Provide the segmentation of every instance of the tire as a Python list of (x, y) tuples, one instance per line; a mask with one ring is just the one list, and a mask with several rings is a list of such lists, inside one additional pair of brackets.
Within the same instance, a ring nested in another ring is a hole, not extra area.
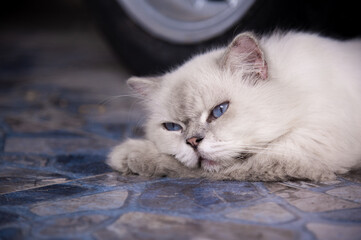
[[(140, 23), (135, 16), (120, 3), (126, 1), (130, 2), (134, 0), (86, 0), (101, 29), (124, 65), (135, 75), (156, 75), (161, 74), (189, 59), (191, 55), (211, 48), (225, 45), (238, 33), (244, 31), (251, 31), (264, 34), (275, 29), (280, 30), (287, 29), (310, 30), (315, 23), (315, 19), (310, 17), (307, 8), (312, 7), (313, 2), (280, 0), (276, 1), (261, 0), (257, 0), (241, 15), (234, 22), (231, 26), (225, 27), (212, 35), (190, 41), (182, 40), (180, 34), (180, 38), (169, 39), (169, 36), (154, 33), (148, 28)], [(206, 0), (209, 1), (215, 1), (222, 2), (222, 0)], [(318, 6), (322, 9), (323, 5)]]

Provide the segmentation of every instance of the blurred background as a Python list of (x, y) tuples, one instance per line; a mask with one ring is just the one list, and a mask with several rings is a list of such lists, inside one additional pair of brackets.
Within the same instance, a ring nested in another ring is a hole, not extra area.
[[(3, 1), (0, 11), (0, 53), (1, 75), (15, 67), (21, 67), (23, 71), (33, 67), (37, 60), (31, 59), (29, 50), (23, 47), (36, 41), (52, 47), (55, 52), (61, 52), (63, 38), (67, 35), (67, 41), (76, 44), (83, 41), (72, 53), (57, 57), (57, 61), (66, 65), (76, 58), (83, 58), (88, 54), (86, 47), (90, 52), (101, 47), (94, 42), (101, 42), (110, 54), (114, 55), (127, 70), (136, 75), (152, 75), (159, 74), (185, 61), (191, 55), (209, 48), (223, 45), (230, 41), (237, 33), (248, 30), (261, 34), (267, 33), (274, 30), (301, 30), (317, 32), (323, 35), (344, 39), (359, 36), (361, 19), (356, 1), (314, 1), (310, 0), (298, 1), (277, 0), (273, 1), (261, 0), (50, 0), (18, 0), (16, 1)], [(94, 56), (87, 61), (101, 61), (100, 57)], [(40, 51), (36, 57), (41, 57)], [(50, 63), (45, 60), (44, 65)], [(53, 39), (56, 34), (58, 39)]]

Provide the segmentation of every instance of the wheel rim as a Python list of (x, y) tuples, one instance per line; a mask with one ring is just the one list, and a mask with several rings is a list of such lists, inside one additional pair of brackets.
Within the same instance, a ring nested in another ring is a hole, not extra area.
[(190, 44), (206, 40), (219, 35), (223, 33), (241, 19), (256, 0), (166, 0), (116, 0), (131, 18), (145, 30), (154, 36), (170, 42), (184, 44)]

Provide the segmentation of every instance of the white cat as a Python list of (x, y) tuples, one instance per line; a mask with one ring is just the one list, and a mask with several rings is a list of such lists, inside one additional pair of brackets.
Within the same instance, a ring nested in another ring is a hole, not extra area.
[(143, 98), (149, 115), (146, 125), (146, 140), (128, 140), (113, 149), (109, 156), (107, 163), (116, 170), (126, 173), (135, 173), (148, 176), (193, 177), (205, 177), (215, 179), (231, 179), (257, 181), (270, 181), (296, 178), (320, 181), (334, 178), (336, 174), (342, 174), (354, 168), (361, 167), (361, 40), (340, 41), (324, 38), (314, 34), (289, 32), (285, 34), (278, 33), (259, 39), (250, 33), (244, 33), (237, 36), (227, 48), (218, 49), (196, 56), (174, 71), (157, 78), (129, 78), (128, 85)]

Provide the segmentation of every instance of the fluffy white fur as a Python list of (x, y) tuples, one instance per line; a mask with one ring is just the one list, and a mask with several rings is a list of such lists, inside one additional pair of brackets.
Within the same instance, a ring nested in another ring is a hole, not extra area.
[[(146, 126), (146, 140), (128, 140), (114, 148), (108, 159), (108, 164), (116, 170), (126, 173), (136, 173), (149, 176), (194, 177), (200, 176), (216, 179), (256, 180), (269, 181), (299, 178), (318, 181), (335, 178), (335, 174), (342, 174), (354, 168), (361, 167), (361, 40), (338, 41), (311, 34), (290, 32), (286, 34), (276, 34), (258, 39), (250, 33), (239, 34), (228, 47), (196, 56), (176, 70), (157, 78), (131, 78), (128, 82), (131, 88), (145, 99), (145, 104), (149, 114)], [(213, 107), (229, 100), (228, 110), (220, 117), (211, 121), (207, 121)], [(166, 122), (173, 122), (182, 126), (182, 131), (167, 131), (162, 124)], [(187, 139), (195, 136), (203, 136), (202, 140), (196, 150), (187, 143)]]

